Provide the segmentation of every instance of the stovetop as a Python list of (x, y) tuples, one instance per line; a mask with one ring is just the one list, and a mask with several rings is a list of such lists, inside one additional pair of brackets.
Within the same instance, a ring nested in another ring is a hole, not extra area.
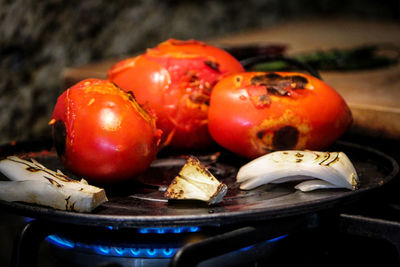
[[(251, 265), (258, 266), (274, 266), (299, 263), (306, 263), (310, 266), (319, 266), (323, 264), (328, 266), (362, 264), (379, 264), (383, 266), (395, 266), (399, 265), (400, 231), (400, 199), (397, 193), (399, 186), (399, 181), (398, 177), (388, 184), (343, 207), (335, 208), (313, 214), (306, 219), (307, 226), (300, 231), (294, 231), (286, 233), (279, 232), (275, 236), (267, 236), (264, 241), (260, 241), (252, 250), (246, 251), (246, 237), (243, 242), (244, 246), (240, 253), (234, 253), (228, 257), (233, 260), (226, 266), (236, 266), (241, 257), (252, 258)], [(1, 266), (8, 266), (10, 262), (10, 256), (12, 252), (12, 243), (18, 232), (26, 224), (26, 218), (4, 213), (0, 216), (4, 218), (0, 226), (1, 249), (0, 260)], [(355, 136), (343, 136), (344, 140), (375, 148), (384, 152), (399, 162), (399, 142), (393, 140)], [(69, 262), (62, 258), (57, 257), (55, 251), (63, 251), (69, 247), (63, 248), (53, 242), (43, 241), (39, 251), (38, 266), (59, 266), (63, 262), (68, 266)], [(95, 266), (123, 266), (120, 261), (115, 261), (118, 257), (117, 252), (124, 253), (114, 247), (114, 255), (109, 260), (96, 262)], [(142, 250), (141, 253), (146, 253), (150, 256), (155, 253), (175, 254), (178, 249), (160, 248), (160, 250)], [(222, 234), (237, 231), (251, 231), (246, 224), (230, 229), (223, 229)], [(169, 265), (172, 259), (168, 257), (162, 261), (165, 267)], [(167, 231), (169, 230), (147, 229), (146, 231)], [(213, 233), (211, 237), (221, 235), (218, 231)], [(277, 242), (267, 242), (281, 236)], [(103, 254), (108, 251), (107, 246), (103, 246)], [(193, 226), (192, 232), (202, 231)], [(142, 258), (137, 266), (144, 266)], [(136, 247), (131, 253), (139, 253)]]

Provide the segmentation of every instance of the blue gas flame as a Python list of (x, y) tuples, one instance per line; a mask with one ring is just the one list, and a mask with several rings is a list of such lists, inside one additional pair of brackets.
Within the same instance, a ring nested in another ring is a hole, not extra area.
[(181, 227), (153, 228), (142, 228), (138, 229), (138, 232), (142, 234), (150, 234), (148, 233), (155, 234), (163, 234), (172, 233), (176, 234), (185, 233), (191, 233), (200, 231), (200, 228), (196, 226), (192, 226), (188, 227)]
[[(66, 249), (83, 248), (96, 254), (110, 256), (122, 257), (137, 258), (172, 258), (180, 248), (174, 247), (145, 247), (142, 245), (135, 247), (124, 247), (101, 245), (96, 245), (86, 244), (74, 241), (55, 235), (50, 235), (45, 239), (50, 243)], [(180, 227), (158, 228), (139, 228), (137, 231), (142, 234), (175, 234), (192, 232), (196, 232), (200, 231), (200, 228), (196, 226), (192, 226), (188, 227)], [(265, 243), (275, 242), (284, 238), (288, 235), (284, 235), (268, 240)], [(239, 250), (244, 251), (252, 248), (255, 245), (252, 245)]]

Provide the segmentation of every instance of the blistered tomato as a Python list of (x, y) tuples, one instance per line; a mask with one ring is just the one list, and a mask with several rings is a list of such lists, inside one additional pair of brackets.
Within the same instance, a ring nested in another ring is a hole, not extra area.
[(309, 75), (298, 73), (280, 73), (244, 72), (226, 77), (219, 81), (214, 87), (210, 102), (209, 115), (209, 130), (213, 138), (222, 146), (240, 155), (250, 158), (254, 158), (275, 150), (297, 149), (322, 150), (330, 145), (343, 134), (352, 122), (352, 117), (349, 108), (342, 97), (332, 88), (321, 80)]
[(169, 39), (143, 54), (133, 58), (126, 59), (114, 65), (108, 72), (108, 78), (124, 90), (133, 92), (139, 103), (148, 103), (157, 115), (157, 127), (163, 131), (163, 144), (179, 148), (205, 148), (213, 143), (207, 128), (207, 117), (210, 95), (215, 83), (223, 77), (229, 74), (243, 71), (241, 64), (232, 56), (222, 49), (195, 40), (183, 41)]
[(106, 80), (90, 79), (80, 82), (68, 89), (58, 98), (50, 124), (52, 125), (53, 135), (57, 152), (66, 168), (88, 180), (100, 183), (109, 183), (132, 179), (137, 174), (147, 169), (156, 156), (161, 133), (155, 126), (155, 117), (137, 103), (131, 94), (127, 93)]

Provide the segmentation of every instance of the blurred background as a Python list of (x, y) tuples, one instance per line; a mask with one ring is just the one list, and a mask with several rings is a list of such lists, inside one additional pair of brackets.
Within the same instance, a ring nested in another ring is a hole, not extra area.
[(0, 144), (23, 140), (38, 139), (50, 136), (50, 129), (47, 124), (57, 97), (64, 90), (61, 76), (65, 68), (131, 55), (139, 52), (169, 38), (207, 40), (245, 31), (269, 27), (292, 20), (300, 20), (310, 18), (350, 17), (365, 20), (388, 20), (400, 23), (400, 0), (371, 1), (351, 0), (346, 1), (320, 0), (283, 1), (279, 0), (216, 1), (206, 0), (199, 1), (167, 0), (108, 1), (104, 0), (68, 1), (51, 0), (43, 1), (19, 0), (0, 0), (0, 74)]

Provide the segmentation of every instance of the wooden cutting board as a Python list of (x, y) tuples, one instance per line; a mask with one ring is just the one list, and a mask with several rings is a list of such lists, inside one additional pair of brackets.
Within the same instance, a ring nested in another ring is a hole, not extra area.
[[(294, 21), (268, 28), (226, 36), (217, 39), (205, 40), (212, 44), (226, 46), (256, 44), (283, 44), (288, 46), (288, 55), (303, 52), (310, 52), (318, 50), (327, 50), (337, 48), (349, 48), (369, 44), (392, 44), (400, 46), (400, 24), (377, 21), (367, 21), (335, 19), (336, 20), (322, 20)], [(342, 95), (349, 105), (353, 114), (354, 122), (350, 131), (371, 136), (396, 139), (400, 139), (400, 63), (399, 65), (374, 70), (343, 72), (321, 72), (322, 78)], [(66, 87), (86, 78), (106, 78), (106, 72), (117, 59), (98, 63), (66, 69), (64, 73), (64, 82)]]

